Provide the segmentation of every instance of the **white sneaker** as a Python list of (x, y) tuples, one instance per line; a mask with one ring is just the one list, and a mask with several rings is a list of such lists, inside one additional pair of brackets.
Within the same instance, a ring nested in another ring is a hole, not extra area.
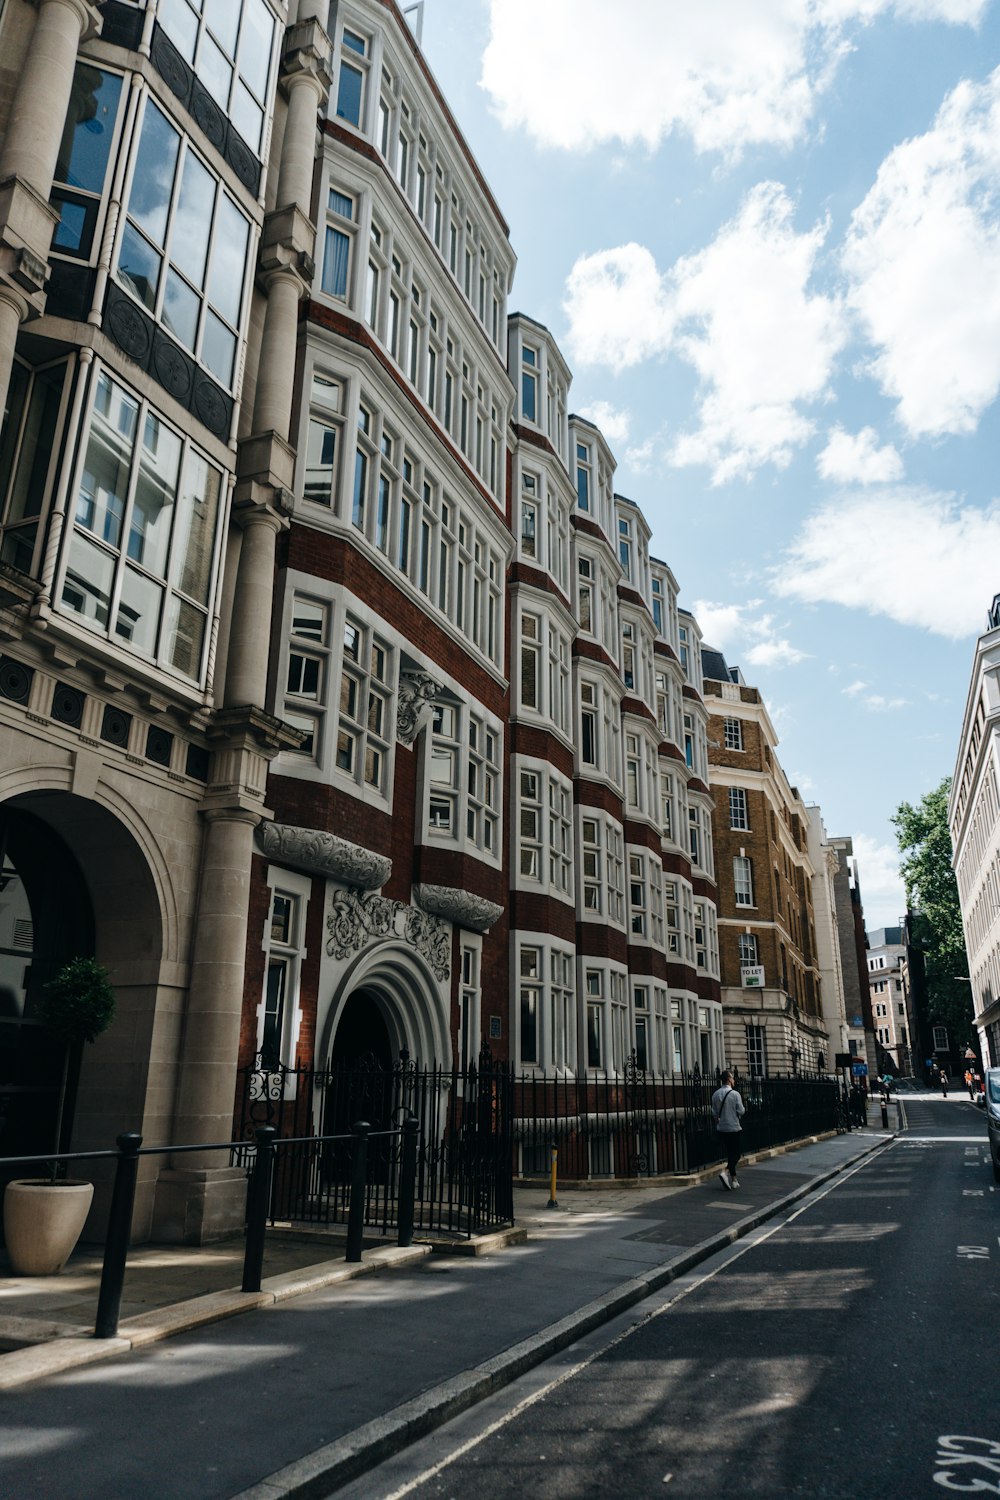
[(730, 1180), (730, 1186), (732, 1190), (739, 1189), (740, 1185), (739, 1181), (733, 1175)]
[(726, 1190), (732, 1190), (733, 1183), (730, 1178), (728, 1171), (724, 1169), (718, 1175), (721, 1182)]

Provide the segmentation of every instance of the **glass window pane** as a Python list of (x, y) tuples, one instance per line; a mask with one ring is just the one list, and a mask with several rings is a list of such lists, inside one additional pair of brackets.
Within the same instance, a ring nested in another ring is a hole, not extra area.
[(144, 303), (149, 310), (154, 310), (162, 258), (131, 225), (126, 224), (119, 258), (118, 279)]
[(232, 0), (203, 0), (202, 11), (204, 19), (218, 41), (230, 57), (234, 57), (235, 53), (240, 14), (240, 5)]
[(129, 215), (141, 226), (157, 246), (163, 246), (179, 146), (179, 135), (151, 100), (146, 107), (128, 206)]
[(165, 577), (170, 530), (173, 515), (181, 453), (181, 442), (175, 433), (164, 425), (154, 413), (147, 412), (137, 483), (130, 520), (127, 548), (128, 557), (159, 577)]
[(75, 532), (72, 539), (62, 595), (62, 604), (80, 615), (86, 623), (106, 628), (108, 622), (114, 563), (111, 556), (79, 533)]
[(131, 568), (126, 568), (115, 623), (115, 633), (137, 650), (150, 657), (154, 657), (163, 595), (163, 589)]
[(225, 195), (220, 195), (213, 241), (211, 267), (208, 280), (208, 293), (211, 304), (234, 328), (239, 322), (242, 290), (246, 268), (249, 225), (247, 219)]
[(205, 615), (188, 603), (172, 594), (168, 603), (166, 635), (166, 656), (170, 665), (188, 677), (196, 679), (200, 675), (206, 620)]
[(89, 254), (97, 206), (96, 201), (83, 204), (68, 201), (56, 189), (51, 198), (53, 206), (59, 209), (60, 218), (53, 235), (53, 246), (68, 253)]
[(244, 0), (244, 10), (238, 57), (239, 71), (258, 98), (263, 100), (265, 94), (274, 32), (274, 20), (263, 0)]
[(255, 152), (259, 150), (263, 121), (263, 112), (242, 81), (238, 79), (230, 110), (230, 117), (235, 128), (242, 137)]
[(232, 381), (236, 342), (235, 336), (210, 309), (205, 317), (201, 356), (203, 362), (222, 384), (228, 387)]
[(326, 232), (322, 285), (323, 290), (329, 295), (345, 299), (347, 293), (348, 271), (350, 243), (349, 236), (341, 231), (328, 226)]
[(99, 382), (75, 517), (78, 524), (115, 546), (119, 545), (122, 519), (126, 500), (138, 409), (136, 403), (102, 373)]
[[(228, 115), (229, 96), (232, 77), (232, 67), (212, 37), (203, 31), (196, 66), (196, 72), (209, 93), (224, 111)], [(223, 0), (227, 5), (230, 0)]]
[(54, 176), (56, 181), (99, 194), (103, 188), (121, 89), (121, 77), (104, 72), (90, 64), (80, 63), (76, 68)]
[(196, 453), (189, 451), (186, 460), (172, 556), (171, 581), (198, 603), (207, 603), (211, 576), (213, 553), (221, 487), (221, 472)]
[(187, 284), (175, 271), (170, 270), (167, 275), (162, 310), (162, 320), (166, 328), (189, 350), (195, 350), (200, 300)]
[(304, 484), (304, 497), (314, 502), (327, 505), (331, 504), (331, 496), (336, 447), (336, 431), (324, 424), (311, 420), (308, 429), (306, 470)]
[(30, 377), (24, 366), (15, 362), (12, 366), (8, 387), (2, 425), (0, 429), (0, 518), (2, 518), (2, 506), (14, 460)]
[[(65, 367), (60, 365), (35, 376), (6, 518), (8, 525), (40, 515), (47, 471), (51, 460)], [(18, 421), (18, 398), (15, 390), (12, 404), (13, 416), (11, 437), (16, 442)], [(0, 520), (2, 515), (4, 464), (0, 458)], [(22, 382), (26, 383), (27, 377), (22, 367), (14, 366)]]
[(360, 124), (363, 79), (361, 71), (345, 63), (341, 63), (336, 112), (337, 116), (356, 126)]
[(197, 20), (185, 0), (160, 0), (156, 19), (189, 64), (193, 63), (197, 33)]
[(170, 259), (198, 288), (203, 286), (210, 228), (216, 189), (215, 180), (191, 150), (186, 153), (182, 174), (181, 186), (171, 232)]

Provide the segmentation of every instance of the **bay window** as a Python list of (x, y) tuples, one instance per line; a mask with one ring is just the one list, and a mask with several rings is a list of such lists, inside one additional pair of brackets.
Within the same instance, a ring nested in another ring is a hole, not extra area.
[(268, 84), (275, 26), (274, 18), (264, 0), (159, 0), (157, 19), (178, 50), (195, 71), (201, 82), (254, 152), (260, 154), (265, 113), (269, 105)]
[(116, 269), (117, 280), (228, 389), (232, 389), (247, 274), (250, 222), (152, 99), (147, 99)]
[(196, 681), (202, 679), (217, 528), (222, 492), (222, 474), (148, 405), (102, 371), (98, 373), (61, 594), (61, 608), (77, 615), (88, 627), (126, 643), (131, 650)]

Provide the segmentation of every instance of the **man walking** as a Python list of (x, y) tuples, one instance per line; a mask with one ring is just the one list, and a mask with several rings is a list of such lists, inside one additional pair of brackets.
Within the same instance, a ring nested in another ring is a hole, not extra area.
[(741, 1153), (741, 1120), (746, 1111), (740, 1094), (733, 1086), (733, 1073), (727, 1069), (722, 1075), (721, 1085), (712, 1096), (712, 1108), (718, 1134), (727, 1154), (727, 1167), (719, 1173), (720, 1181), (727, 1190), (739, 1189), (739, 1184), (736, 1175), (736, 1169)]

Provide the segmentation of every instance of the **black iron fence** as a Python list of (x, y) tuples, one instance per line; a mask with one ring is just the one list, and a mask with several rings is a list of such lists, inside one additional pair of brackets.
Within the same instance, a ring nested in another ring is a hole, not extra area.
[[(346, 1170), (344, 1157), (307, 1139), (321, 1129), (362, 1118), (383, 1129), (414, 1117), (420, 1124), (415, 1211), (417, 1228), (424, 1233), (445, 1230), (470, 1234), (513, 1221), (512, 1180), (549, 1175), (552, 1145), (558, 1147), (560, 1179), (629, 1178), (693, 1172), (722, 1159), (710, 1105), (720, 1077), (695, 1073), (662, 1075), (638, 1068), (633, 1057), (622, 1075), (521, 1073), (484, 1053), (478, 1065), (465, 1070), (418, 1066), (404, 1056), (395, 1066), (361, 1065), (329, 1070), (252, 1067), (241, 1071), (237, 1138), (250, 1139), (258, 1125), (272, 1125), (281, 1137), (299, 1137), (301, 1144), (281, 1154), (272, 1199), (274, 1218), (331, 1224), (341, 1216)], [(801, 1075), (736, 1078), (745, 1102), (744, 1151), (752, 1152), (838, 1129), (838, 1085), (831, 1077)], [(376, 1153), (371, 1166), (366, 1225), (384, 1230), (393, 1224), (399, 1149), (390, 1142)]]
[(276, 1160), (270, 1211), (272, 1221), (333, 1225), (344, 1220), (350, 1177), (347, 1147), (319, 1137), (342, 1136), (359, 1119), (383, 1135), (370, 1145), (365, 1206), (365, 1228), (385, 1233), (397, 1224), (401, 1155), (400, 1126), (409, 1119), (418, 1122), (414, 1208), (415, 1228), (422, 1233), (455, 1233), (467, 1236), (513, 1222), (511, 1131), (514, 1076), (509, 1066), (483, 1055), (478, 1065), (464, 1070), (419, 1066), (405, 1056), (389, 1068), (373, 1063), (325, 1069), (245, 1067), (239, 1074), (234, 1162), (239, 1163), (254, 1149), (249, 1144), (260, 1126), (273, 1127), (284, 1146)]
[[(517, 1169), (522, 1177), (548, 1176), (552, 1145), (558, 1149), (559, 1177), (564, 1180), (606, 1177), (623, 1178), (689, 1173), (723, 1159), (711, 1109), (711, 1096), (720, 1084), (717, 1076), (690, 1074), (657, 1075), (631, 1063), (622, 1075), (557, 1076), (537, 1073), (515, 1079), (513, 1133), (518, 1149)], [(837, 1129), (838, 1086), (834, 1080), (821, 1076), (738, 1077), (735, 1081), (747, 1108), (743, 1121), (743, 1152), (754, 1152)]]
[[(272, 1220), (272, 1187), (278, 1176), (276, 1168), (285, 1153), (305, 1144), (320, 1150), (343, 1146), (349, 1168), (345, 1199), (346, 1261), (361, 1262), (371, 1184), (370, 1171), (372, 1157), (390, 1135), (400, 1143), (400, 1168), (395, 1204), (397, 1243), (401, 1248), (412, 1246), (418, 1124), (411, 1117), (398, 1130), (373, 1132), (367, 1122), (356, 1122), (349, 1136), (277, 1141), (275, 1129), (264, 1125), (255, 1131), (253, 1144), (241, 1149), (246, 1160), (248, 1178), (242, 1292), (261, 1291), (268, 1220)], [(117, 1334), (130, 1243), (139, 1156), (175, 1157), (189, 1152), (234, 1154), (232, 1142), (143, 1147), (141, 1134), (129, 1132), (118, 1135), (115, 1149), (36, 1156), (0, 1157), (0, 1169), (43, 1167), (50, 1173), (71, 1163), (114, 1160), (116, 1164), (113, 1190), (105, 1232), (104, 1252), (95, 1323), (95, 1338), (110, 1338)]]

